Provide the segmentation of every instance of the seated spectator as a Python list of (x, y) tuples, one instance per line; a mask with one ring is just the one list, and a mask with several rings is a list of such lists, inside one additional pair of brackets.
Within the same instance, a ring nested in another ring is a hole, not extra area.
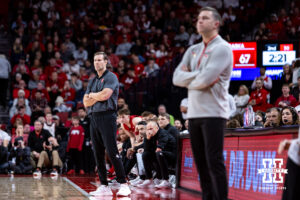
[(275, 107), (273, 108), (271, 108), (270, 113), (271, 111), (270, 122), (269, 126), (272, 127), (278, 127), (280, 124), (281, 119), (280, 118), (280, 109)]
[(75, 107), (75, 97), (76, 93), (75, 89), (71, 88), (70, 83), (68, 80), (66, 81), (65, 82), (64, 87), (62, 91), (61, 95), (63, 98), (65, 103), (70, 104), (72, 104), (73, 108)]
[(285, 64), (283, 67), (283, 71), (280, 75), (280, 85), (282, 86), (284, 84), (288, 84), (290, 88), (293, 86), (292, 80), (293, 76), (292, 69), (289, 64)]
[(290, 89), (288, 84), (284, 84), (282, 87), (282, 96), (277, 99), (275, 105), (275, 107), (281, 107), (281, 108), (283, 107), (290, 106), (294, 107), (297, 106), (298, 103), (294, 96), (290, 94)]
[[(170, 188), (171, 184), (168, 181), (169, 177), (168, 166), (170, 165), (174, 165), (176, 161), (176, 141), (173, 136), (167, 134), (165, 130), (159, 128), (155, 121), (149, 121), (147, 124), (147, 128), (146, 137), (144, 140), (144, 146), (143, 159), (146, 175), (146, 179), (137, 187), (143, 188), (147, 188), (153, 186), (160, 188)], [(158, 180), (154, 186), (154, 184), (152, 172), (155, 165), (156, 167), (156, 177)]]
[(144, 66), (141, 62), (138, 56), (137, 55), (133, 55), (131, 56), (132, 58), (133, 66), (135, 73), (136, 76), (140, 77), (144, 71), (145, 67)]
[(292, 94), (297, 100), (298, 101), (299, 101), (300, 87), (300, 75), (297, 79), (297, 85), (293, 88), (291, 94), (292, 92)]
[(72, 73), (76, 73), (78, 76), (80, 73), (80, 67), (76, 60), (73, 56), (70, 56), (68, 63), (65, 63), (62, 69), (64, 73), (65, 72), (69, 81), (71, 79), (71, 75)]
[(175, 46), (177, 47), (182, 46), (187, 46), (187, 45), (189, 41), (189, 35), (186, 31), (186, 30), (185, 26), (181, 25), (179, 28), (179, 32), (174, 38), (175, 42)]
[(48, 140), (43, 143), (44, 150), (40, 153), (37, 165), (37, 167), (34, 173), (34, 177), (40, 177), (41, 175), (41, 171), (43, 167), (48, 168), (52, 168), (52, 172), (49, 174), (52, 176), (58, 176), (58, 173), (63, 166), (63, 164), (60, 157), (58, 152), (59, 146), (58, 142), (57, 141), (54, 137), (49, 137)]
[(234, 129), (237, 128), (241, 128), (240, 122), (236, 119), (231, 119), (227, 121), (226, 124), (226, 128)]
[[(164, 114), (167, 113), (166, 106), (162, 104), (161, 103), (158, 107), (158, 115)], [(174, 117), (173, 116), (169, 114), (170, 116), (170, 123), (173, 127), (174, 123)]]
[(76, 92), (80, 91), (82, 88), (82, 81), (81, 81), (76, 73), (73, 73), (71, 74), (70, 87), (76, 90)]
[(167, 52), (166, 48), (164, 44), (160, 44), (159, 47), (160, 48), (156, 51), (155, 56), (157, 58), (162, 58), (167, 56), (168, 54), (168, 50)]
[(117, 110), (126, 109), (128, 109), (128, 105), (126, 104), (125, 99), (120, 97), (119, 99), (118, 97), (117, 106)]
[(299, 124), (299, 118), (297, 112), (294, 107), (286, 106), (288, 107), (283, 107), (280, 113), (281, 118), (280, 123), (281, 126), (288, 125), (295, 125)]
[(88, 59), (88, 52), (85, 50), (83, 45), (81, 43), (78, 47), (78, 50), (75, 50), (73, 54), (74, 58), (77, 60), (77, 64), (80, 66), (83, 66), (85, 61)]
[(30, 160), (30, 148), (26, 146), (27, 141), (27, 137), (25, 141), (25, 139), (23, 136), (23, 127), (22, 125), (18, 125), (16, 132), (16, 136), (12, 142), (13, 147), (10, 157), (14, 159), (15, 159), (15, 164), (13, 168), (14, 173), (17, 174), (23, 174), (32, 173), (32, 166)]
[(236, 106), (236, 113), (239, 114), (243, 114), (244, 110), (244, 109), (247, 105), (250, 97), (249, 94), (249, 92), (247, 86), (243, 85), (241, 85), (238, 92), (234, 97), (235, 102)]
[(20, 80), (19, 83), (18, 88), (14, 88), (13, 91), (13, 99), (18, 98), (19, 96), (19, 91), (23, 91), (25, 93), (24, 98), (28, 99), (30, 95), (30, 91), (26, 89), (26, 84), (24, 80)]
[(264, 116), (265, 114), (263, 112), (259, 111), (258, 110), (255, 114), (255, 126), (258, 127), (264, 127)]
[(48, 130), (49, 132), (52, 136), (53, 137), (55, 137), (56, 136), (55, 131), (55, 124), (53, 120), (52, 115), (51, 113), (47, 113), (46, 115), (45, 113), (45, 123), (43, 123), (43, 128), (44, 130)]
[(174, 127), (175, 126), (170, 125), (170, 115), (166, 113), (162, 114), (161, 113), (158, 117), (158, 124), (160, 128), (165, 130), (177, 140), (177, 137), (179, 134), (178, 130)]
[(265, 120), (264, 127), (270, 127), (271, 112), (271, 108), (270, 108), (266, 110), (265, 115)]
[(25, 113), (25, 108), (24, 106), (20, 106), (19, 108), (18, 106), (18, 113), (13, 116), (10, 122), (12, 123), (10, 124), (15, 124), (16, 119), (20, 118), (25, 126), (25, 124), (30, 124), (30, 116), (26, 114)]
[(49, 131), (43, 129), (43, 124), (41, 121), (37, 120), (34, 123), (34, 130), (30, 132), (28, 139), (28, 146), (30, 147), (31, 151), (31, 164), (35, 170), (37, 162), (38, 161), (40, 157), (40, 153), (44, 150), (45, 144), (52, 135), (49, 132)]
[(84, 141), (84, 138), (85, 132), (83, 128), (79, 123), (79, 117), (75, 116), (73, 117), (72, 118), (72, 122), (73, 126), (71, 128), (69, 132), (69, 138), (67, 147), (66, 152), (68, 152), (70, 157), (69, 168), (70, 169), (67, 174), (70, 175), (75, 174), (75, 172), (80, 174), (83, 175), (84, 173), (83, 169), (82, 154), (82, 149)]
[(175, 119), (174, 126), (179, 132), (181, 132), (183, 127), (183, 126), (180, 120), (179, 119)]
[(187, 121), (186, 119), (184, 124), (185, 130), (182, 131), (181, 130), (180, 135), (184, 135), (189, 134), (188, 126), (189, 122), (188, 118)]
[(8, 144), (10, 142), (11, 138), (8, 133), (4, 131), (1, 129), (0, 130), (0, 142), (3, 142), (0, 144), (1, 147), (1, 144), (3, 145), (7, 143)]
[(58, 96), (55, 102), (56, 103), (54, 108), (53, 109), (54, 112), (70, 112), (72, 109), (71, 108), (66, 106), (64, 102), (64, 99), (60, 96)]
[(31, 98), (32, 100), (36, 98), (35, 92), (36, 93), (38, 91), (40, 91), (41, 95), (42, 100), (43, 99), (46, 99), (48, 103), (50, 99), (48, 91), (45, 89), (44, 85), (45, 84), (41, 81), (37, 83), (37, 87), (36, 88), (32, 90), (31, 94)]
[(35, 121), (38, 117), (43, 116), (44, 116), (44, 110), (48, 104), (47, 99), (42, 97), (42, 93), (43, 94), (40, 90), (37, 90), (35, 93), (35, 97), (31, 100), (30, 105), (30, 106), (32, 110), (31, 121)]
[(118, 45), (116, 49), (115, 54), (118, 56), (127, 56), (129, 53), (132, 46), (132, 45), (129, 41), (128, 43), (127, 37), (125, 34), (123, 37), (123, 42)]
[(132, 146), (134, 145), (136, 139), (135, 137), (137, 134), (136, 130), (136, 126), (140, 120), (141, 122), (142, 120), (142, 118), (138, 116), (134, 115), (130, 115), (130, 111), (127, 109), (123, 109), (118, 111), (118, 116), (120, 119), (121, 126), (126, 134), (130, 137)]
[(259, 79), (256, 79), (256, 90), (255, 90), (251, 93), (250, 98), (248, 102), (248, 104), (252, 106), (253, 107), (253, 111), (256, 112), (257, 110), (266, 111), (266, 110), (268, 106), (267, 101), (267, 97), (268, 93), (263, 87), (263, 81), (261, 78), (257, 78)]
[(29, 80), (29, 76), (28, 76), (30, 73), (29, 67), (26, 64), (25, 56), (21, 56), (19, 60), (18, 64), (15, 65), (12, 70), (12, 74), (15, 75), (16, 73), (20, 73), (23, 76), (23, 75), (26, 76), (22, 78), (25, 78), (23, 79), (28, 81)]
[(9, 117), (11, 118), (18, 113), (18, 107), (22, 107), (21, 106), (25, 107), (25, 114), (29, 116), (31, 116), (32, 112), (31, 107), (30, 109), (29, 101), (27, 99), (21, 98), (16, 98), (15, 100), (14, 98), (13, 104), (9, 111)]
[(122, 77), (120, 80), (120, 84), (121, 82), (124, 86), (124, 90), (127, 90), (132, 86), (139, 82), (139, 78), (136, 75), (134, 71), (134, 69), (130, 68), (126, 71), (128, 72), (124, 75)]
[(272, 79), (265, 74), (266, 70), (266, 68), (262, 67), (260, 69), (260, 76), (258, 77), (256, 77), (251, 86), (251, 89), (255, 90), (253, 89), (257, 88), (256, 84), (256, 80), (258, 79), (262, 79), (263, 81), (263, 85), (262, 87), (267, 90), (271, 90), (272, 88)]
[(144, 71), (145, 74), (147, 78), (157, 77), (159, 73), (160, 68), (159, 67), (157, 63), (155, 63), (155, 59), (153, 58), (149, 58), (148, 63), (145, 68)]

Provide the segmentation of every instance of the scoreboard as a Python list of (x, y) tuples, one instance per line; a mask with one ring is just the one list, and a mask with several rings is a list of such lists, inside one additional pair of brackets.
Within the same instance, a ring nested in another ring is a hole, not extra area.
[(232, 48), (233, 56), (233, 69), (248, 68), (256, 68), (257, 64), (257, 46), (256, 42), (232, 42), (234, 43), (230, 43)]
[(262, 57), (263, 66), (282, 66), (286, 64), (291, 64), (294, 59), (295, 61), (296, 56), (296, 52), (294, 49), (294, 45), (292, 44), (282, 44), (275, 43), (271, 44), (265, 44), (264, 47), (262, 54), (263, 54)]

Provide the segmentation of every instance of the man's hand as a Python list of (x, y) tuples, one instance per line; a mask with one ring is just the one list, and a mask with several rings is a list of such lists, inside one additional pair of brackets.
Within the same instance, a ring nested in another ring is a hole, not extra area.
[(141, 148), (136, 151), (139, 153), (143, 153), (145, 151), (143, 150), (145, 149)]
[(40, 153), (38, 153), (35, 151), (32, 152), (35, 158), (39, 159), (40, 155)]
[(280, 154), (284, 151), (282, 150), (288, 150), (290, 146), (291, 142), (291, 140), (290, 140), (284, 139), (286, 140), (281, 141), (278, 148), (278, 154)]
[(129, 148), (127, 151), (127, 155), (125, 156), (129, 159), (132, 159), (134, 153), (134, 149), (133, 148)]
[(189, 72), (190, 71), (188, 67), (186, 65), (182, 65), (181, 70), (187, 72)]
[(161, 148), (157, 148), (156, 151), (157, 152), (161, 152), (163, 150)]

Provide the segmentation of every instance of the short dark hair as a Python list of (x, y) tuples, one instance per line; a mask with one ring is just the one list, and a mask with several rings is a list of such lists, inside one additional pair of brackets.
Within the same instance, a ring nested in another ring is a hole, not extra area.
[(169, 121), (170, 119), (170, 115), (167, 113), (162, 113), (164, 114), (159, 114), (159, 116), (166, 117)]
[(221, 15), (219, 13), (215, 8), (211, 7), (204, 7), (199, 10), (199, 14), (203, 11), (211, 11), (213, 15), (214, 19), (220, 22), (220, 26), (222, 22), (222, 20)]
[(130, 113), (129, 109), (125, 109), (127, 108), (123, 109), (122, 109), (118, 111), (118, 115), (130, 115)]
[(106, 60), (108, 60), (108, 57), (106, 53), (105, 52), (101, 52), (99, 51), (95, 53), (94, 56), (94, 57), (98, 55), (103, 55), (103, 59)]
[(146, 126), (147, 124), (147, 122), (145, 121), (140, 121), (140, 123), (139, 121), (137, 125), (142, 125)]
[(153, 114), (149, 111), (144, 111), (141, 115), (142, 117), (146, 117), (151, 115)]
[(72, 120), (76, 120), (80, 121), (80, 120), (79, 116), (72, 116)]

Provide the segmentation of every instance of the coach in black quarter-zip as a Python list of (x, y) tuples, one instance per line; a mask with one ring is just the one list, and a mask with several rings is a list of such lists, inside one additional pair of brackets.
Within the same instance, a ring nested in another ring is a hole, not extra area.
[(108, 56), (103, 52), (97, 52), (94, 56), (94, 64), (97, 74), (95, 78), (91, 79), (89, 83), (83, 99), (84, 106), (88, 108), (90, 117), (90, 131), (96, 164), (98, 169), (98, 173), (101, 184), (96, 191), (90, 193), (90, 195), (104, 196), (113, 195), (111, 190), (108, 185), (105, 161), (105, 149), (108, 154), (113, 164), (116, 174), (118, 182), (122, 184), (117, 194), (119, 196), (128, 196), (131, 192), (126, 182), (124, 168), (116, 144), (116, 133), (117, 129), (116, 122), (116, 117), (117, 103), (119, 88), (119, 83), (117, 77), (111, 72), (106, 69), (108, 62)]

